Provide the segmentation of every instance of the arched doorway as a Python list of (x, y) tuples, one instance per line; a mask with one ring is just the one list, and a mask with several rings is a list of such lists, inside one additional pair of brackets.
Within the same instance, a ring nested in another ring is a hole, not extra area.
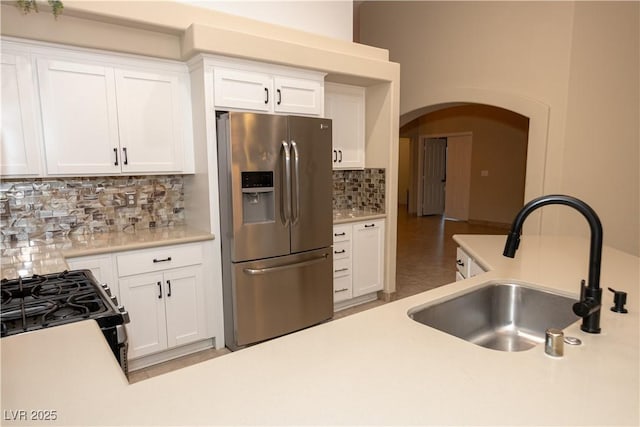
[(411, 157), (408, 164), (400, 164), (400, 170), (410, 169), (409, 204), (407, 211), (411, 214), (422, 215), (443, 215), (449, 218), (472, 221), (472, 223), (507, 227), (524, 203), (524, 194), (527, 154), (529, 119), (516, 113), (496, 107), (478, 104), (460, 104), (427, 113), (400, 128), (400, 136), (411, 140)]
[[(547, 150), (547, 139), (549, 123), (549, 107), (541, 102), (515, 94), (493, 90), (472, 88), (453, 88), (449, 87), (432, 91), (424, 104), (411, 109), (400, 117), (400, 127), (428, 113), (446, 108), (469, 104), (482, 104), (500, 108), (514, 112), (529, 119), (528, 140), (526, 159), (526, 172), (524, 188), (524, 202), (545, 193), (545, 169)], [(535, 213), (528, 219), (523, 231), (528, 234), (540, 234), (542, 227), (542, 221), (539, 213)]]

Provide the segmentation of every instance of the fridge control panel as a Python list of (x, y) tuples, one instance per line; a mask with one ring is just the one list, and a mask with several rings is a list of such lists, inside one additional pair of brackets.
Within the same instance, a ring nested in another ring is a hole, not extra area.
[(275, 217), (274, 202), (273, 171), (241, 171), (242, 190), (243, 220), (244, 224), (269, 222), (273, 222)]

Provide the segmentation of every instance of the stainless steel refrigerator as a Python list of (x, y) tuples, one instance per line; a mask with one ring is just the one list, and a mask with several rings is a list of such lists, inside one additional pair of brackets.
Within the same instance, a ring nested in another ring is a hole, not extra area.
[(331, 318), (333, 314), (332, 237), (332, 163), (331, 119), (236, 112), (218, 113), (217, 119), (221, 230), (225, 332), (226, 346), (233, 350), (310, 326)]

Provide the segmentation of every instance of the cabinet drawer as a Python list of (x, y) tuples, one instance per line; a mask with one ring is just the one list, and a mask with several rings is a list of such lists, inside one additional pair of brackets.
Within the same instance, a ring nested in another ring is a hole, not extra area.
[(334, 278), (349, 275), (351, 274), (351, 260), (347, 259), (341, 259), (343, 260), (334, 261), (333, 265), (334, 275), (333, 273)]
[(167, 246), (132, 252), (124, 253), (116, 255), (118, 272), (119, 277), (151, 272), (192, 265), (201, 264), (203, 261), (203, 256), (202, 245), (198, 244), (193, 245), (171, 246)]
[(343, 241), (341, 242), (334, 243), (333, 248), (333, 260), (347, 259), (351, 257), (351, 241)]
[(342, 277), (334, 278), (333, 284), (334, 294), (334, 303), (350, 299), (352, 298), (352, 289), (351, 276), (344, 276)]
[(347, 241), (351, 240), (352, 226), (349, 224), (346, 225), (334, 226), (333, 231), (333, 242)]

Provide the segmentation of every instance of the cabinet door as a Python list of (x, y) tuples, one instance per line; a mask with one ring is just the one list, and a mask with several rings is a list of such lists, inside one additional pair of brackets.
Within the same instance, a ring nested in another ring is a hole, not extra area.
[(384, 220), (378, 220), (361, 223), (353, 224), (353, 248), (352, 252), (353, 270), (353, 296), (355, 297), (384, 289), (383, 287), (384, 245)]
[(365, 95), (364, 88), (344, 85), (326, 84), (325, 89), (325, 117), (332, 119), (333, 145), (333, 169), (357, 169), (364, 168), (365, 164), (364, 156), (365, 150)]
[(40, 91), (47, 172), (51, 174), (68, 174), (73, 175), (119, 173), (121, 159), (117, 158), (119, 146), (114, 77), (112, 68), (99, 65), (94, 65), (53, 59), (41, 58), (37, 60)]
[(5, 175), (37, 175), (40, 171), (40, 164), (37, 135), (34, 82), (30, 60), (28, 56), (3, 50), (1, 61), (1, 87), (2, 99), (1, 103), (0, 166), (0, 174)]
[(165, 272), (164, 277), (164, 284), (167, 325), (167, 342), (169, 348), (186, 344), (206, 338), (206, 321), (204, 287), (204, 280), (202, 274), (202, 266), (192, 266)]
[(99, 255), (97, 256), (90, 256), (67, 259), (66, 261), (71, 269), (86, 269), (90, 270), (96, 279), (100, 282), (108, 285), (111, 293), (116, 296), (119, 302), (121, 303), (118, 284), (113, 272), (112, 255)]
[(130, 315), (130, 323), (126, 327), (129, 343), (129, 355), (132, 359), (167, 349), (167, 333), (165, 309), (166, 287), (162, 273), (155, 273), (132, 276), (120, 280), (119, 284), (122, 303)]
[(273, 99), (272, 78), (266, 74), (222, 68), (217, 67), (214, 71), (214, 103), (216, 107), (222, 107), (246, 110), (265, 111), (270, 111)]
[(182, 119), (185, 106), (182, 102), (179, 79), (177, 75), (123, 70), (115, 70), (119, 135), (122, 165), (122, 172), (129, 173), (160, 172), (178, 172), (182, 170), (184, 154), (184, 124)]
[(276, 76), (274, 79), (275, 90), (274, 111), (280, 113), (286, 113), (322, 116), (324, 106), (324, 96), (323, 83), (319, 81), (293, 78), (288, 78)]

